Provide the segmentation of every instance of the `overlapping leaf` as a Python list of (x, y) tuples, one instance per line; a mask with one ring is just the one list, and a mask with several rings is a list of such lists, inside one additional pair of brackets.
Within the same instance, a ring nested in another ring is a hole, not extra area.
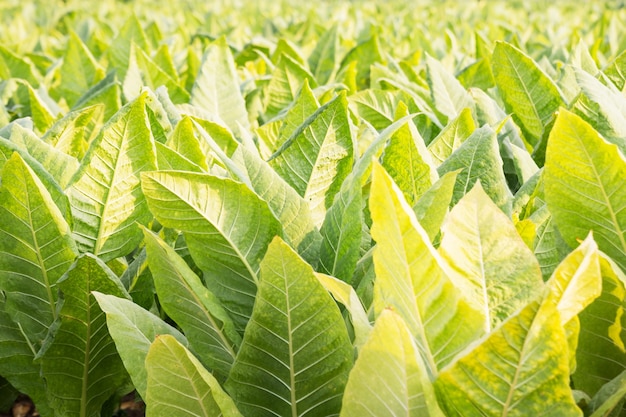
[(147, 403), (146, 413), (153, 416), (206, 416), (242, 417), (231, 398), (224, 392), (219, 383), (185, 347), (172, 336), (168, 335), (161, 335), (156, 337), (150, 348), (146, 357), (147, 379), (147, 390), (145, 399)]
[(0, 255), (0, 289), (6, 296), (5, 310), (21, 328), (33, 349), (38, 350), (51, 325), (57, 316), (56, 302), (58, 295), (57, 282), (73, 262), (77, 252), (75, 244), (71, 237), (68, 225), (43, 184), (18, 154), (13, 154), (2, 169), (2, 185), (0, 189)]
[(73, 182), (67, 191), (70, 199), (74, 221), (73, 234), (82, 252), (94, 253), (106, 261), (130, 253), (141, 240), (141, 231), (136, 227), (136, 223), (146, 224), (152, 217), (148, 210), (140, 185), (140, 171), (156, 169), (155, 152), (145, 108), (145, 94), (123, 108), (105, 125), (99, 135), (92, 143)]
[(212, 370), (223, 379), (227, 376), (242, 338), (236, 332), (234, 324), (215, 296), (204, 286), (200, 279), (174, 250), (151, 232), (144, 230), (148, 264), (149, 264), (160, 304), (164, 310), (183, 330), (197, 356)]
[(451, 211), (442, 228), (443, 236), (439, 251), (451, 267), (450, 275), (460, 288), (468, 288), (465, 293), (477, 308), (483, 311), (487, 321), (486, 328), (491, 330), (540, 294), (543, 287), (539, 266), (533, 254), (519, 236), (512, 222), (491, 200), (485, 193), (479, 182), (459, 202)]
[(559, 231), (568, 244), (573, 247), (592, 230), (599, 248), (613, 258), (623, 270), (626, 266), (626, 190), (622, 185), (622, 179), (626, 177), (626, 161), (616, 146), (605, 141), (591, 126), (569, 111), (562, 109), (559, 113), (549, 139), (547, 151), (544, 178), (545, 198)]
[(79, 258), (65, 276), (57, 284), (63, 295), (63, 302), (55, 332), (40, 354), (42, 375), (47, 384), (47, 397), (57, 413), (84, 417), (91, 416), (100, 416), (103, 404), (125, 383), (128, 377), (125, 369), (106, 326), (105, 316), (90, 291), (98, 291), (122, 297), (126, 295), (126, 291), (111, 270), (100, 260), (89, 254), (85, 254)]
[(268, 416), (337, 415), (341, 407), (341, 399), (353, 358), (352, 346), (338, 308), (330, 296), (318, 281), (312, 269), (287, 245), (279, 238), (274, 238), (261, 265), (261, 279), (255, 307), (240, 350), (226, 384), (226, 388), (243, 414)]
[(256, 292), (259, 264), (271, 239), (281, 232), (281, 227), (266, 203), (243, 184), (210, 175), (171, 171), (145, 173), (142, 177), (142, 187), (152, 212), (162, 225), (184, 232), (188, 247), (196, 263), (203, 271), (206, 284), (222, 303), (235, 323), (238, 330), (243, 331), (252, 311)]
[(433, 376), (458, 353), (483, 334), (485, 318), (484, 314), (473, 307), (446, 274), (444, 262), (432, 246), (426, 233), (417, 221), (412, 210), (388, 175), (379, 164), (374, 164), (372, 185), (369, 204), (373, 222), (371, 232), (377, 244), (373, 254), (376, 277), (374, 288), (374, 308), (378, 315), (388, 306), (394, 308), (406, 323), (418, 346), (429, 375)]
[(379, 316), (369, 338), (361, 350), (349, 377), (345, 392), (340, 416), (345, 417), (353, 416), (357, 417), (366, 416), (376, 417), (383, 416), (432, 416), (443, 417), (443, 413), (438, 406), (433, 387), (426, 372), (418, 350), (407, 327), (399, 315), (390, 310), (384, 310)]

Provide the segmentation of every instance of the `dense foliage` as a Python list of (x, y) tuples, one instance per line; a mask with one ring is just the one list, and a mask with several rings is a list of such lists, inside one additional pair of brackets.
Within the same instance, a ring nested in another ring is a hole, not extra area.
[(32, 396), (42, 416), (111, 416), (123, 395), (134, 390), (145, 400), (148, 415), (161, 416), (626, 416), (626, 51), (626, 13), (618, 2), (417, 2), (252, 2), (149, 1), (47, 2), (0, 1), (0, 408), (8, 407), (19, 391)]

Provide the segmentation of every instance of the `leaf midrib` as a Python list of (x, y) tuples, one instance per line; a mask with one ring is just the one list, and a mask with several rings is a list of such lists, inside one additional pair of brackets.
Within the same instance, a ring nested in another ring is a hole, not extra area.
[(623, 231), (622, 231), (617, 218), (610, 199), (606, 192), (604, 185), (600, 176), (596, 169), (596, 166), (593, 161), (583, 140), (577, 135), (575, 138), (579, 143), (584, 152), (585, 156), (589, 162), (589, 165), (592, 170), (596, 180), (599, 188), (605, 201), (606, 205), (610, 215), (611, 222), (618, 237), (622, 248), (622, 253), (626, 255), (626, 241), (624, 237)]

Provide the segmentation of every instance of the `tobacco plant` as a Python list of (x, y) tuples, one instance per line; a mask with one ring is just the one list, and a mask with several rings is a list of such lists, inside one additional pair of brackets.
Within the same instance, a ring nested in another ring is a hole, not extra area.
[[(434, 4), (409, 10), (398, 2), (307, 5), (209, 7), (195, 2), (167, 3), (158, 11), (139, 1), (133, 7), (105, 0), (99, 13), (77, 2), (36, 8), (0, 1), (5, 32), (0, 37), (0, 403), (7, 408), (20, 391), (31, 396), (42, 416), (112, 416), (123, 395), (134, 390), (145, 402), (147, 415), (242, 416), (626, 416), (626, 187), (626, 116), (623, 10), (595, 5), (581, 6), (530, 4), (478, 3), (474, 9)], [(446, 24), (434, 13), (446, 7), (459, 13)], [(510, 15), (523, 17), (530, 30), (511, 22)]]

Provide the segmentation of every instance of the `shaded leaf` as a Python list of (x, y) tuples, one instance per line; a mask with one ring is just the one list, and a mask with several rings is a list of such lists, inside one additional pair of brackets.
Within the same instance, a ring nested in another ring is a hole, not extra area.
[(146, 407), (146, 414), (153, 416), (204, 416), (208, 417), (217, 416), (232, 417), (241, 416), (231, 398), (224, 392), (219, 383), (185, 347), (172, 336), (168, 335), (159, 335), (151, 345), (146, 358), (147, 380)]
[(261, 264), (261, 279), (255, 307), (240, 350), (226, 384), (227, 389), (242, 412), (261, 416), (332, 415), (338, 414), (341, 406), (341, 398), (353, 358), (352, 347), (339, 310), (330, 296), (317, 279), (312, 269), (279, 238), (275, 238)]

